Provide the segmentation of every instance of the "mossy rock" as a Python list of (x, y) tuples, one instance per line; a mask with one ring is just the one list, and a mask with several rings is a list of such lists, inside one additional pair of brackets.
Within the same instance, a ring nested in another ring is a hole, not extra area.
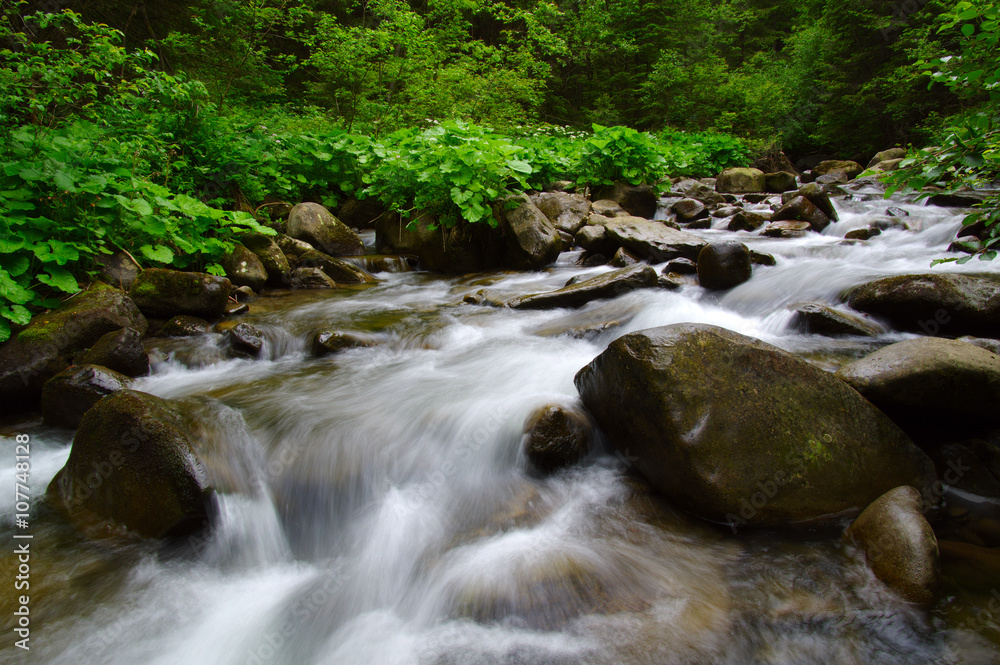
[(101, 399), (110, 394), (127, 388), (130, 383), (129, 377), (108, 368), (97, 365), (83, 364), (72, 366), (49, 380), (42, 390), (41, 405), (44, 422), (49, 425), (71, 429), (78, 427), (84, 414)]
[(229, 279), (204, 273), (190, 272), (162, 269), (145, 269), (138, 277), (129, 292), (129, 296), (133, 299), (143, 313), (150, 317), (169, 318), (181, 314), (196, 316), (207, 319), (219, 318), (224, 314), (229, 297), (234, 289)]
[(294, 265), (294, 269), (309, 268), (318, 268), (335, 282), (339, 284), (374, 283), (378, 281), (375, 277), (362, 268), (347, 260), (337, 258), (316, 250), (311, 250), (301, 255)]
[(294, 206), (289, 214), (286, 233), (290, 237), (308, 242), (321, 251), (332, 256), (350, 256), (364, 254), (364, 245), (359, 236), (324, 207), (317, 203), (306, 202)]
[(130, 328), (125, 328), (121, 330), (108, 333), (100, 338), (89, 350), (80, 355), (77, 364), (87, 364), (100, 365), (130, 377), (143, 376), (149, 374), (149, 362), (148, 355), (142, 342), (142, 336), (137, 330)]
[(231, 252), (223, 258), (221, 264), (232, 284), (238, 286), (246, 286), (256, 291), (260, 291), (268, 280), (268, 274), (263, 263), (254, 252), (243, 245), (237, 243)]
[(902, 484), (928, 489), (936, 478), (932, 462), (894, 423), (849, 386), (828, 373), (772, 345), (712, 325), (680, 324), (634, 332), (618, 339), (574, 378), (586, 407), (617, 448), (654, 487), (700, 517), (732, 525), (772, 526), (822, 522), (857, 514), (881, 494)]
[(96, 536), (125, 532), (153, 538), (182, 535), (203, 528), (209, 519), (210, 491), (204, 471), (196, 455), (184, 423), (168, 402), (152, 395), (131, 390), (122, 390), (102, 399), (84, 415), (74, 440), (68, 461), (48, 486), (47, 495), (51, 504), (66, 515), (75, 526), (87, 535)]

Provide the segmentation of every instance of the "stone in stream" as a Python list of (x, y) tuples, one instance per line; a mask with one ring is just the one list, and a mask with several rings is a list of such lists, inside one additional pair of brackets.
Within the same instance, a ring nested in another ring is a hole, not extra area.
[(764, 230), (763, 235), (767, 237), (780, 238), (796, 238), (803, 237), (807, 234), (811, 227), (809, 222), (799, 221), (776, 221), (768, 223)]
[(876, 153), (875, 155), (868, 164), (867, 168), (871, 169), (882, 162), (895, 160), (904, 158), (906, 154), (905, 148), (895, 147)]
[[(266, 273), (266, 283), (276, 287), (286, 282), (290, 266), (288, 259), (277, 243), (274, 237), (261, 234), (248, 234), (242, 238), (244, 245), (258, 258)], [(299, 255), (313, 248), (309, 245), (308, 249), (303, 248)]]
[(83, 364), (72, 366), (49, 380), (43, 388), (41, 399), (41, 408), (44, 422), (49, 425), (71, 429), (77, 428), (85, 412), (105, 396), (128, 387), (130, 383), (129, 377), (108, 368), (96, 365)]
[(588, 454), (592, 435), (592, 427), (585, 413), (576, 408), (557, 405), (547, 405), (532, 412), (526, 420), (524, 428), (524, 449), (527, 459), (535, 468), (544, 473), (550, 473), (577, 463)]
[(766, 191), (765, 182), (765, 174), (760, 170), (753, 168), (727, 168), (721, 172), (716, 181), (715, 187), (717, 192), (721, 193), (742, 194)]
[(811, 170), (817, 177), (830, 174), (836, 171), (842, 171), (848, 179), (852, 179), (861, 173), (864, 169), (859, 163), (849, 160), (827, 160), (819, 163)]
[(933, 424), (957, 430), (978, 422), (988, 427), (1000, 426), (1000, 357), (990, 351), (961, 341), (932, 337), (921, 337), (892, 344), (840, 368), (837, 375), (906, 429), (919, 430)]
[(633, 185), (619, 182), (612, 186), (599, 187), (594, 190), (593, 195), (594, 200), (610, 200), (619, 204), (621, 208), (631, 215), (648, 219), (652, 219), (656, 212), (658, 204), (658, 197), (649, 185)]
[(839, 217), (827, 191), (822, 185), (815, 183), (807, 183), (794, 192), (789, 192), (782, 195), (782, 206), (798, 196), (803, 196), (824, 213), (831, 221), (838, 221)]
[(689, 258), (695, 260), (707, 241), (695, 235), (672, 228), (662, 223), (635, 217), (618, 217), (604, 221), (603, 225), (607, 235), (621, 246), (641, 257), (656, 262), (660, 262), (679, 257)]
[(841, 311), (821, 303), (801, 303), (790, 306), (793, 312), (792, 327), (804, 333), (831, 336), (877, 336), (887, 331), (881, 325), (856, 315)]
[(588, 225), (581, 228), (577, 233), (575, 237), (576, 244), (589, 252), (606, 255), (613, 254), (618, 248), (616, 242), (608, 236), (604, 227), (597, 225)]
[(305, 253), (316, 249), (314, 246), (307, 242), (301, 240), (295, 239), (283, 234), (279, 234), (275, 242), (286, 257), (286, 261), (290, 263)]
[(208, 332), (211, 326), (208, 321), (197, 317), (185, 315), (180, 315), (172, 318), (168, 321), (156, 331), (155, 336), (160, 337), (181, 337), (196, 336), (204, 334)]
[(608, 263), (611, 267), (622, 268), (627, 267), (638, 263), (642, 260), (624, 248), (619, 248)]
[(229, 279), (203, 273), (147, 268), (138, 277), (129, 291), (129, 296), (146, 316), (166, 318), (181, 314), (185, 314), (209, 319), (218, 318), (223, 315), (233, 288)]
[(591, 210), (591, 203), (584, 195), (564, 192), (542, 192), (532, 197), (534, 203), (559, 230), (575, 235), (586, 223)]
[(584, 404), (615, 446), (655, 488), (703, 519), (736, 525), (773, 526), (823, 522), (858, 513), (883, 493), (905, 483), (928, 491), (935, 479), (933, 463), (895, 424), (847, 384), (796, 356), (758, 340), (707, 324), (680, 324), (634, 332), (617, 339), (574, 378)]
[[(526, 195), (522, 192), (496, 204), (494, 210), (500, 221), (503, 239), (502, 261), (505, 266), (521, 270), (538, 270), (552, 263), (558, 256), (562, 248), (562, 240), (556, 228), (544, 213), (536, 207)], [(513, 202), (518, 205), (512, 209), (508, 208)]]
[(305, 202), (294, 206), (289, 214), (286, 230), (288, 236), (308, 242), (321, 251), (332, 256), (351, 256), (364, 254), (364, 244), (358, 235), (318, 203)]
[(728, 226), (728, 230), (732, 232), (741, 231), (746, 231), (750, 232), (755, 231), (765, 224), (770, 218), (770, 216), (766, 216), (759, 213), (748, 211), (740, 211), (734, 215)]
[(378, 281), (374, 276), (350, 261), (333, 257), (316, 250), (303, 253), (294, 264), (294, 269), (317, 268), (338, 284), (373, 283)]
[(66, 515), (75, 526), (87, 535), (104, 536), (125, 532), (153, 538), (190, 533), (203, 528), (209, 519), (210, 491), (204, 470), (197, 458), (183, 422), (166, 401), (152, 395), (125, 389), (103, 398), (84, 415), (74, 439), (68, 460), (49, 485), (47, 495), (50, 503)]
[(710, 216), (708, 209), (700, 201), (690, 198), (685, 198), (674, 202), (669, 209), (676, 215), (677, 222), (688, 223), (704, 219)]
[(1000, 331), (1000, 276), (937, 273), (917, 275), (903, 275), (878, 279), (858, 287), (849, 294), (848, 302), (852, 308), (887, 321), (897, 330), (951, 337), (970, 335), (993, 337)]
[(686, 258), (678, 258), (672, 260), (667, 263), (662, 272), (665, 275), (672, 273), (683, 275), (696, 275), (698, 270), (696, 262)]
[[(603, 217), (631, 216), (615, 201), (607, 199), (595, 199), (591, 205), (592, 214)], [(596, 222), (590, 221), (591, 225)]]
[(259, 329), (252, 325), (245, 322), (237, 323), (225, 333), (224, 337), (236, 357), (256, 358), (260, 355), (263, 345), (263, 335)]
[(848, 240), (868, 240), (873, 237), (880, 235), (882, 233), (879, 229), (871, 227), (864, 227), (866, 228), (854, 229), (846, 233), (844, 237)]
[(0, 346), (0, 413), (16, 413), (37, 408), (45, 382), (71, 365), (74, 355), (92, 346), (105, 334), (125, 328), (132, 328), (141, 335), (145, 333), (148, 323), (133, 301), (118, 289), (101, 282), (96, 282), (85, 291), (71, 298), (54, 310), (35, 315), (24, 329)]
[(232, 251), (222, 258), (221, 264), (226, 273), (227, 278), (236, 286), (246, 286), (256, 291), (260, 291), (268, 280), (268, 274), (263, 264), (256, 254), (243, 245), (236, 242)]
[(564, 287), (554, 291), (518, 297), (508, 302), (507, 306), (516, 309), (547, 309), (580, 307), (594, 300), (612, 298), (639, 288), (656, 287), (658, 279), (656, 272), (651, 266), (644, 264), (634, 266), (614, 270)]
[(700, 251), (697, 262), (697, 272), (700, 284), (704, 287), (711, 290), (724, 290), (732, 288), (749, 280), (752, 274), (752, 266), (749, 248), (742, 243), (734, 241), (724, 241), (709, 244)]
[(79, 356), (76, 364), (90, 364), (103, 366), (131, 377), (143, 376), (149, 374), (149, 364), (148, 355), (142, 342), (142, 335), (137, 330), (130, 328), (124, 328), (118, 331), (110, 332), (100, 338), (90, 349)]
[(794, 174), (786, 171), (780, 171), (765, 174), (765, 191), (772, 193), (781, 193), (796, 189), (797, 182)]
[(433, 215), (417, 211), (409, 222), (394, 213), (385, 215), (376, 223), (376, 243), (379, 251), (414, 255), (419, 258), (420, 269), (449, 274), (465, 274), (501, 267), (504, 248), (501, 235), (486, 224), (457, 224), (449, 228), (439, 224)]
[(289, 287), (293, 289), (319, 289), (336, 288), (337, 284), (324, 271), (317, 267), (302, 267), (291, 270), (288, 277)]
[(807, 198), (803, 196), (797, 196), (782, 206), (772, 217), (772, 221), (779, 221), (794, 220), (808, 222), (812, 231), (822, 232), (830, 223), (829, 217), (824, 213)]
[(769, 267), (777, 266), (777, 262), (774, 256), (769, 254), (753, 250), (751, 250), (750, 253), (751, 262), (755, 265), (759, 265)]
[(346, 349), (372, 347), (378, 345), (378, 339), (373, 336), (360, 333), (324, 330), (311, 335), (309, 339), (309, 346), (315, 356), (320, 357), (338, 352)]
[(864, 554), (865, 562), (878, 579), (897, 592), (908, 602), (927, 605), (933, 601), (939, 578), (938, 543), (934, 532), (922, 513), (922, 497), (918, 490), (910, 486), (901, 486), (888, 491), (869, 505), (845, 532), (845, 538), (857, 545)]

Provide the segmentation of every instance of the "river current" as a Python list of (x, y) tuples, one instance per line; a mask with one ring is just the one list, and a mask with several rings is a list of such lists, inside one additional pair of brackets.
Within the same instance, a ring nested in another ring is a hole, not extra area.
[[(832, 338), (793, 331), (789, 305), (810, 300), (836, 304), (847, 289), (883, 275), (930, 272), (961, 226), (962, 211), (900, 200), (884, 201), (875, 186), (857, 183), (835, 201), (841, 220), (820, 233), (789, 240), (711, 229), (694, 232), (712, 238), (734, 237), (776, 258), (775, 267), (757, 266), (751, 281), (718, 295), (691, 283), (676, 291), (646, 288), (576, 310), (520, 311), (467, 304), (462, 300), (483, 288), (507, 297), (559, 288), (572, 277), (610, 270), (577, 266), (578, 252), (566, 252), (548, 271), (449, 277), (419, 272), (380, 272), (378, 284), (323, 291), (273, 292), (254, 302), (246, 318), (267, 336), (262, 360), (225, 359), (214, 336), (151, 343), (152, 373), (133, 387), (177, 402), (210, 447), (203, 455), (217, 493), (218, 526), (199, 547), (178, 554), (143, 543), (114, 545), (83, 541), (45, 506), (44, 488), (68, 457), (72, 433), (28, 421), (15, 429), (32, 437), (31, 652), (13, 648), (14, 590), (4, 589), (0, 662), (106, 665), (597, 664), (871, 664), (1000, 662), (1000, 592), (961, 570), (946, 567), (940, 599), (928, 609), (908, 605), (876, 580), (837, 531), (733, 531), (699, 521), (671, 507), (629, 474), (630, 460), (600, 442), (584, 464), (546, 478), (531, 472), (520, 449), (525, 418), (539, 405), (578, 403), (572, 377), (620, 334), (678, 322), (710, 323), (763, 339), (829, 369), (911, 334)], [(14, 430), (8, 430), (0, 460), (0, 540), (14, 543)], [(318, 358), (307, 351), (308, 334), (324, 329), (368, 333), (379, 344)], [(883, 218), (891, 204), (911, 230), (890, 229), (868, 241), (844, 243), (844, 233)], [(976, 261), (933, 268), (949, 272), (995, 272), (999, 266)], [(17, 562), (9, 552), (0, 556), (0, 585), (12, 586)]]

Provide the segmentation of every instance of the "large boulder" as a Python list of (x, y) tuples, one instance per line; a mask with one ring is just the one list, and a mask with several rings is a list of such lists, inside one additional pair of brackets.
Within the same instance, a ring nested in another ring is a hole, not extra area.
[(794, 190), (797, 184), (796, 180), (796, 176), (792, 173), (784, 171), (779, 171), (765, 174), (765, 191), (772, 193), (781, 193)]
[(275, 286), (283, 284), (287, 279), (287, 275), (290, 270), (290, 265), (288, 259), (277, 243), (275, 238), (261, 234), (250, 234), (243, 237), (243, 244), (258, 258), (266, 273), (266, 283)]
[(680, 257), (689, 258), (695, 260), (707, 241), (693, 234), (675, 229), (660, 222), (630, 216), (612, 218), (601, 221), (607, 235), (619, 245), (644, 258), (657, 262), (661, 262)]
[(587, 416), (580, 409), (566, 406), (550, 404), (535, 410), (527, 418), (524, 428), (524, 449), (526, 457), (533, 467), (544, 473), (550, 473), (575, 464), (586, 456), (589, 451), (592, 435), (592, 427)]
[(56, 309), (36, 315), (25, 329), (0, 347), (0, 413), (12, 413), (38, 407), (43, 385), (55, 375), (69, 367), (75, 354), (92, 346), (105, 334), (125, 328), (131, 328), (144, 335), (148, 324), (134, 302), (120, 290), (98, 281), (85, 291), (71, 298)]
[(242, 244), (236, 243), (232, 251), (223, 257), (221, 264), (228, 278), (234, 286), (246, 286), (256, 291), (260, 291), (268, 280), (268, 274), (262, 262), (257, 255)]
[(845, 538), (858, 546), (864, 555), (866, 563), (878, 579), (896, 591), (909, 603), (928, 604), (933, 601), (939, 577), (938, 542), (934, 532), (922, 513), (923, 500), (919, 491), (912, 486), (901, 486), (888, 491), (867, 507), (845, 532)]
[(814, 182), (805, 184), (797, 190), (793, 192), (788, 192), (782, 195), (782, 206), (798, 196), (802, 196), (806, 198), (814, 205), (822, 211), (830, 220), (835, 221), (840, 220), (838, 214), (826, 189), (820, 184)]
[(518, 297), (507, 303), (509, 307), (516, 309), (538, 309), (571, 308), (580, 307), (594, 300), (612, 298), (636, 289), (657, 286), (658, 278), (655, 269), (648, 265), (642, 264), (607, 272), (585, 280), (571, 284), (554, 291)]
[(584, 404), (613, 443), (657, 489), (704, 519), (736, 525), (764, 526), (819, 522), (857, 514), (881, 494), (902, 484), (929, 489), (935, 478), (933, 463), (895, 424), (849, 386), (832, 375), (787, 352), (755, 339), (710, 325), (680, 324), (634, 332), (618, 339), (574, 378)]
[(852, 179), (861, 173), (865, 169), (859, 163), (849, 160), (825, 160), (816, 165), (812, 170), (813, 174), (818, 177), (831, 174), (837, 171), (841, 171), (845, 173), (848, 179)]
[(317, 250), (311, 250), (301, 255), (295, 263), (294, 269), (309, 268), (317, 268), (321, 270), (335, 282), (341, 284), (366, 283), (373, 283), (378, 281), (375, 277), (362, 268), (349, 261), (333, 257)]
[(697, 272), (700, 285), (711, 290), (723, 290), (732, 288), (749, 280), (752, 274), (752, 266), (749, 248), (742, 243), (734, 241), (724, 241), (706, 245), (699, 253), (697, 263)]
[(904, 148), (899, 147), (895, 147), (876, 153), (868, 164), (867, 168), (870, 169), (878, 165), (883, 162), (901, 160), (906, 156), (906, 152)]
[(103, 366), (131, 377), (143, 376), (149, 373), (149, 362), (148, 355), (142, 342), (142, 335), (136, 330), (132, 328), (124, 328), (118, 331), (109, 332), (100, 338), (90, 349), (78, 357), (78, 364), (91, 364)]
[(964, 425), (978, 422), (990, 426), (1000, 426), (1000, 357), (985, 349), (961, 341), (932, 337), (920, 337), (892, 344), (840, 368), (836, 374), (907, 429), (919, 430), (930, 424), (937, 424), (948, 429), (959, 429)]
[(166, 401), (151, 395), (123, 389), (103, 399), (84, 415), (74, 440), (68, 460), (49, 485), (47, 495), (51, 504), (68, 516), (75, 526), (90, 535), (105, 535), (124, 531), (155, 538), (186, 533), (202, 528), (209, 519), (210, 490), (184, 423)]
[(450, 274), (467, 274), (500, 267), (503, 253), (503, 241), (500, 233), (485, 224), (474, 224), (460, 223), (448, 228), (437, 224), (437, 220), (430, 214), (416, 213), (415, 228), (408, 228), (408, 223), (395, 214), (388, 214), (379, 219), (376, 225), (376, 242), (380, 251), (417, 255), (421, 269)]
[(495, 211), (499, 217), (504, 240), (503, 249), (503, 261), (505, 266), (523, 270), (538, 270), (556, 260), (562, 248), (562, 240), (556, 228), (549, 219), (524, 193), (513, 196), (512, 200), (497, 202)]
[(130, 381), (129, 377), (110, 369), (97, 365), (82, 364), (71, 366), (48, 381), (43, 388), (41, 399), (41, 409), (44, 421), (48, 425), (73, 429), (78, 427), (84, 414), (102, 398), (112, 393), (128, 388)]
[(784, 221), (795, 220), (808, 222), (812, 231), (821, 232), (831, 223), (829, 217), (804, 196), (797, 196), (780, 207), (771, 218), (775, 221)]
[(852, 308), (886, 320), (896, 329), (932, 335), (951, 337), (967, 335), (995, 337), (1000, 329), (1000, 275), (923, 274), (887, 277), (864, 284), (851, 292), (848, 301)]
[(571, 234), (576, 234), (586, 222), (591, 210), (591, 203), (581, 194), (562, 192), (542, 192), (532, 197), (532, 201), (554, 225), (557, 230), (564, 231)]
[(616, 185), (596, 188), (593, 193), (593, 200), (610, 200), (617, 203), (631, 215), (648, 219), (652, 219), (657, 211), (658, 197), (649, 185), (632, 185), (624, 183), (616, 183)]
[(710, 214), (706, 206), (696, 199), (690, 198), (685, 198), (674, 202), (670, 207), (671, 212), (673, 212), (678, 222), (685, 223), (689, 223), (698, 220), (708, 218)]
[(364, 244), (358, 235), (321, 205), (317, 203), (306, 202), (294, 206), (289, 214), (285, 233), (292, 238), (302, 240), (311, 244), (318, 249), (332, 256), (351, 256), (364, 254)]
[(137, 278), (128, 294), (145, 315), (158, 318), (168, 318), (181, 314), (196, 316), (208, 319), (219, 318), (224, 314), (233, 286), (229, 279), (204, 273), (178, 271), (165, 269), (145, 269)]
[(762, 192), (766, 192), (765, 174), (757, 168), (729, 168), (722, 171), (717, 178), (715, 188), (717, 192), (722, 193), (740, 194)]

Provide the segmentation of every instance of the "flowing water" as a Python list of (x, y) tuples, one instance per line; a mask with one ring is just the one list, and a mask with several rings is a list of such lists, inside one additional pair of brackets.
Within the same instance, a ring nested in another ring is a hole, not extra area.
[[(225, 360), (214, 336), (158, 343), (151, 349), (154, 371), (134, 388), (178, 401), (201, 439), (212, 443), (202, 456), (218, 491), (218, 526), (206, 541), (178, 554), (149, 546), (84, 542), (47, 509), (41, 494), (68, 454), (72, 433), (27, 422), (16, 429), (32, 437), (31, 652), (13, 648), (13, 592), (4, 591), (0, 661), (36, 663), (274, 665), (565, 663), (1000, 663), (992, 591), (983, 583), (947, 579), (939, 602), (928, 610), (905, 604), (874, 579), (836, 531), (734, 533), (678, 513), (628, 474), (629, 461), (601, 441), (584, 465), (544, 479), (530, 472), (520, 450), (525, 417), (541, 404), (578, 402), (572, 376), (616, 337), (632, 330), (685, 321), (710, 323), (764, 339), (829, 368), (908, 335), (835, 339), (793, 332), (787, 305), (802, 301), (837, 302), (843, 290), (883, 275), (928, 271), (961, 224), (957, 211), (896, 201), (912, 231), (890, 230), (866, 243), (843, 243), (844, 233), (885, 215), (886, 201), (862, 184), (836, 202), (842, 219), (822, 233), (785, 241), (709, 229), (698, 233), (715, 238), (733, 236), (777, 258), (776, 267), (757, 267), (750, 282), (718, 296), (689, 284), (678, 291), (642, 290), (575, 310), (516, 311), (464, 304), (462, 298), (484, 288), (514, 296), (561, 287), (569, 278), (608, 270), (576, 267), (577, 253), (565, 253), (549, 271), (450, 278), (415, 272), (383, 272), (375, 286), (269, 295), (254, 303), (247, 319), (267, 334), (264, 360)], [(317, 359), (306, 351), (307, 334), (323, 328), (371, 334), (380, 344)], [(0, 460), (0, 509), (4, 542), (14, 542), (13, 453)], [(0, 584), (13, 584), (17, 561), (9, 553), (0, 558)], [(948, 271), (980, 271), (997, 267), (975, 262)]]

